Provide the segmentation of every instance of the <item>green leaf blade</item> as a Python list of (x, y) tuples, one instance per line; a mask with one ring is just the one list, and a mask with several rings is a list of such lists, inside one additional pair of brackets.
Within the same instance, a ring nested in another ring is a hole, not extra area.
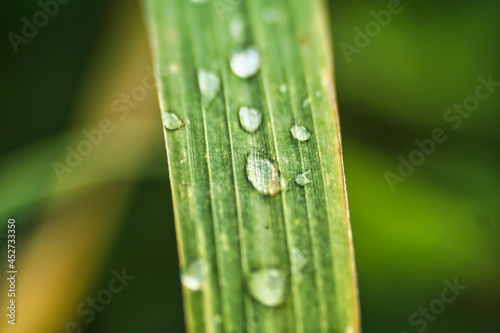
[[(185, 0), (145, 0), (155, 60), (162, 109), (176, 113), (186, 125), (174, 131), (165, 131), (182, 268), (198, 258), (207, 262), (208, 273), (202, 290), (184, 290), (187, 325), (192, 332), (359, 332), (359, 316), (353, 259), (341, 157), (338, 123), (332, 83), (326, 31), (319, 1), (270, 1), (262, 0), (242, 2), (222, 15), (216, 3), (195, 3)], [(259, 192), (247, 178), (247, 162), (256, 153), (278, 169), (288, 185), (268, 195)], [(232, 55), (251, 46), (258, 50), (261, 62), (260, 71), (249, 79), (235, 75), (230, 65)], [(271, 297), (273, 291), (280, 290), (280, 278), (261, 282), (261, 271), (283, 273), (285, 286), (282, 304), (270, 305), (250, 287), (256, 280), (273, 301), (281, 297)], [(220, 77), (221, 91), (209, 102), (203, 98), (198, 80), (200, 69)], [(262, 123), (254, 133), (247, 133), (240, 124), (239, 111), (241, 107), (253, 108), (262, 113)], [(289, 130), (296, 124), (303, 126), (311, 133), (310, 139), (300, 143)], [(294, 182), (295, 176), (310, 170), (311, 183), (302, 186)], [(236, 33), (235, 26), (241, 27), (243, 39)]]

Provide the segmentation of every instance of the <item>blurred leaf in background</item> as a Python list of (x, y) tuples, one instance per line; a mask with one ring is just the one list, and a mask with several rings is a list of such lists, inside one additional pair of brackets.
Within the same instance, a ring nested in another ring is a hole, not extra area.
[[(62, 332), (80, 329), (84, 332), (107, 332), (116, 330), (124, 332), (182, 330), (183, 324), (177, 257), (161, 123), (153, 77), (150, 73), (150, 56), (139, 6), (135, 1), (87, 2), (60, 4), (58, 12), (27, 44), (21, 44), (17, 55), (6, 41), (2, 54), (5, 58), (7, 79), (3, 81), (4, 121), (6, 140), (2, 140), (0, 179), (1, 219), (15, 218), (17, 222), (18, 308), (18, 321), (15, 329), (2, 320), (0, 332)], [(37, 2), (21, 5), (11, 1), (5, 7), (4, 31), (21, 31), (24, 17), (30, 19), (43, 9)], [(116, 283), (116, 276), (132, 276), (133, 280), (121, 290)], [(2, 271), (7, 266), (6, 251), (1, 251)], [(6, 293), (0, 293), (1, 304), (8, 302)], [(120, 291), (109, 296), (110, 286)], [(2, 223), (0, 232), (6, 231), (6, 224)], [(8, 286), (1, 283), (2, 291)]]
[[(9, 32), (21, 33), (24, 17), (30, 19), (41, 9), (37, 1), (6, 1), (0, 3), (2, 42), (2, 111), (0, 156), (0, 234), (5, 232), (7, 218), (15, 218), (18, 225), (19, 313), (18, 332), (64, 332), (67, 324), (74, 320), (84, 332), (180, 332), (184, 330), (175, 239), (165, 155), (156, 92), (147, 88), (149, 50), (139, 7), (135, 1), (69, 1), (15, 54), (7, 36)], [(500, 82), (500, 1), (401, 1), (394, 15), (395, 1), (341, 1), (330, 2), (335, 51), (336, 77), (343, 138), (346, 173), (360, 285), (363, 328), (365, 332), (498, 332), (500, 328), (500, 221), (499, 124), (500, 90), (492, 92), (455, 130), (443, 118), (446, 111), (475, 93), (479, 75)], [(384, 175), (386, 171), (398, 175), (399, 155), (406, 159), (419, 148), (414, 141), (428, 139), (438, 127), (448, 136), (403, 182), (398, 182), (393, 193)], [(71, 173), (65, 173), (60, 183), (51, 163), (65, 161), (68, 146), (74, 149), (86, 138), (82, 132), (98, 129), (105, 118), (114, 126)], [(79, 306), (108, 288), (113, 272), (123, 269), (135, 278), (90, 320), (76, 312)], [(455, 281), (468, 287), (441, 310), (442, 291)], [(372, 21), (369, 41), (357, 47), (355, 37)], [(356, 46), (359, 50), (347, 60), (342, 43)], [(6, 250), (0, 251), (1, 270), (5, 272)], [(380, 21), (381, 10), (391, 13), (390, 22)], [(0, 332), (16, 331), (1, 321)], [(5, 305), (6, 293), (1, 291), (0, 302)], [(428, 307), (428, 317), (421, 313)]]
[[(492, 75), (494, 82), (500, 82), (500, 22), (498, 18), (500, 2), (484, 1), (368, 1), (331, 1), (336, 63), (336, 77), (343, 137), (346, 173), (360, 285), (363, 325), (365, 332), (498, 332), (500, 328), (498, 313), (500, 294), (500, 190), (500, 182), (498, 146), (500, 135), (496, 124), (500, 121), (500, 89), (493, 92), (455, 130), (443, 117), (446, 111), (475, 93), (479, 77)], [(411, 175), (395, 185), (393, 193), (385, 177), (386, 171), (398, 175), (399, 155), (408, 160), (410, 154), (420, 149), (415, 142), (429, 139), (436, 128), (441, 128), (448, 137), (444, 143), (435, 143), (435, 149)], [(440, 308), (441, 291), (446, 287), (443, 281), (456, 279), (468, 288), (452, 303)], [(362, 48), (348, 58), (343, 50), (345, 43), (355, 46), (355, 37)], [(365, 32), (368, 42), (357, 36), (359, 31)], [(429, 318), (420, 312), (429, 307)], [(395, 13), (390, 13), (391, 5), (396, 7)]]

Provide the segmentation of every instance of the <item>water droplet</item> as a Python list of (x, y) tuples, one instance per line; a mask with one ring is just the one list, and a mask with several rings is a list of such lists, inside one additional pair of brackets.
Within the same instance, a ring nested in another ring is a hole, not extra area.
[(246, 107), (241, 107), (239, 111), (239, 116), (240, 122), (244, 130), (250, 133), (254, 132), (258, 129), (262, 122), (262, 115), (258, 110)]
[(245, 26), (243, 21), (240, 17), (236, 17), (231, 21), (230, 26), (230, 30), (231, 34), (235, 40), (242, 42), (245, 38)]
[(232, 71), (238, 76), (242, 78), (248, 78), (256, 74), (260, 67), (260, 60), (259, 55), (257, 51), (253, 46), (248, 48), (240, 51), (234, 52), (231, 58), (231, 63), (230, 63)]
[(208, 269), (207, 265), (205, 261), (200, 259), (197, 259), (186, 266), (186, 268), (182, 271), (181, 276), (181, 280), (183, 285), (189, 289), (193, 291), (197, 291), (202, 288), (208, 273)]
[(307, 264), (308, 260), (302, 253), (301, 251), (294, 247), (291, 252), (292, 274), (293, 272), (294, 278), (297, 282), (303, 281), (302, 280), (302, 276), (301, 272), (305, 265)]
[(277, 18), (276, 11), (273, 9), (266, 9), (263, 14), (263, 18), (266, 23), (271, 23), (275, 21), (276, 21), (276, 16)]
[(254, 151), (247, 158), (246, 172), (248, 179), (255, 189), (262, 194), (267, 195), (274, 196), (279, 193), (281, 184), (279, 170), (277, 164), (272, 160), (264, 158)]
[(170, 72), (174, 74), (177, 73), (178, 73), (179, 69), (178, 65), (175, 63), (170, 63), (168, 67)]
[(287, 88), (286, 84), (282, 84), (280, 87), (280, 92), (284, 94), (288, 93), (287, 92)]
[(301, 142), (304, 142), (310, 139), (311, 137), (311, 135), (309, 131), (303, 126), (296, 124), (291, 128), (291, 132), (293, 136), (293, 137)]
[(222, 327), (223, 323), (223, 320), (221, 315), (218, 315), (214, 316), (214, 330), (215, 332), (219, 332), (223, 331)]
[(189, 0), (190, 2), (195, 3), (201, 3), (199, 4), (203, 3), (207, 3), (211, 0)]
[(322, 94), (321, 91), (317, 90), (315, 93), (315, 94), (317, 97), (321, 97)]
[(306, 98), (303, 103), (302, 107), (304, 108), (308, 107), (311, 103), (311, 99), (310, 98)]
[(298, 185), (304, 186), (313, 182), (309, 179), (308, 176), (311, 172), (311, 170), (309, 170), (296, 176), (295, 181)]
[(184, 126), (184, 124), (179, 118), (176, 114), (163, 110), (162, 113), (162, 118), (164, 126), (169, 130), (176, 130), (183, 126)]
[(252, 272), (249, 277), (248, 284), (249, 291), (254, 298), (263, 304), (269, 306), (278, 306), (285, 300), (285, 287), (286, 283), (285, 279), (285, 275), (281, 270), (274, 268), (265, 268)]
[(200, 90), (202, 94), (202, 98), (205, 105), (209, 104), (215, 97), (219, 93), (220, 89), (220, 81), (219, 77), (215, 74), (211, 72), (203, 70), (198, 71), (198, 78)]
[(332, 82), (330, 78), (329, 70), (325, 69), (323, 69), (321, 73), (321, 84), (324, 88), (328, 88), (330, 86), (330, 82)]
[(286, 192), (287, 190), (287, 186), (288, 186), (286, 178), (282, 176), (280, 176), (280, 184), (281, 190)]

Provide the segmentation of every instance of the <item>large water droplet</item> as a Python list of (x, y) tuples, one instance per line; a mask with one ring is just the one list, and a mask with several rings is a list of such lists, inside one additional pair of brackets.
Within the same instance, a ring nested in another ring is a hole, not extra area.
[(310, 139), (311, 137), (311, 135), (309, 131), (303, 126), (296, 124), (291, 128), (291, 132), (294, 138), (301, 142), (304, 142)]
[(259, 154), (253, 151), (247, 158), (246, 172), (248, 179), (255, 189), (262, 194), (267, 195), (274, 196), (279, 193), (281, 182), (279, 170), (277, 164), (273, 161), (263, 157)]
[(285, 285), (286, 287), (285, 275), (281, 270), (274, 268), (265, 268), (252, 272), (249, 277), (248, 284), (249, 291), (254, 298), (263, 304), (269, 306), (278, 306), (285, 300)]
[(250, 133), (254, 132), (258, 129), (262, 122), (262, 115), (258, 110), (246, 107), (241, 107), (239, 111), (239, 116), (240, 122), (244, 130)]
[(238, 76), (242, 78), (248, 78), (256, 74), (260, 67), (260, 60), (259, 55), (257, 51), (254, 47), (249, 47), (249, 48), (239, 51), (233, 53), (230, 64), (233, 72)]
[(181, 274), (181, 278), (182, 284), (192, 291), (197, 291), (202, 288), (206, 278), (208, 272), (208, 268), (206, 263), (203, 259), (198, 259), (188, 264)]
[(176, 130), (183, 126), (184, 126), (184, 124), (179, 118), (176, 114), (163, 110), (162, 113), (162, 118), (164, 126), (169, 130)]
[(220, 81), (219, 77), (215, 74), (211, 72), (203, 70), (199, 70), (198, 74), (198, 78), (200, 90), (202, 94), (202, 98), (205, 105), (209, 104), (215, 97), (219, 93), (220, 89)]
[(295, 181), (298, 185), (304, 186), (313, 182), (309, 179), (308, 176), (311, 172), (311, 170), (309, 170), (296, 176)]

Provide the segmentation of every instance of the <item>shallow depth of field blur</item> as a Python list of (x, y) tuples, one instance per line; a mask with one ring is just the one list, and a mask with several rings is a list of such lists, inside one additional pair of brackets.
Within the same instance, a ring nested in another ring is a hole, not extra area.
[[(2, 138), (0, 145), (0, 236), (6, 234), (7, 218), (17, 220), (18, 308), (17, 328), (10, 327), (2, 310), (0, 332), (72, 332), (73, 323), (83, 332), (184, 332), (184, 327), (172, 208), (161, 121), (155, 89), (150, 89), (150, 54), (139, 4), (134, 0), (70, 1), (15, 53), (6, 37), (9, 32), (20, 34), (24, 15), (30, 19), (40, 8), (36, 1), (3, 1), (1, 11), (2, 53)], [(363, 331), (369, 332), (500, 332), (500, 158), (498, 146), (500, 142), (500, 87), (480, 91), (488, 94), (471, 113), (446, 120), (447, 110), (475, 95), (480, 76), (500, 83), (500, 3), (487, 0), (469, 1), (403, 1), (386, 25), (375, 24), (374, 14), (388, 9), (388, 1), (331, 1), (338, 99), (342, 130), (345, 165), (359, 281)], [(88, 300), (103, 295), (115, 273), (123, 271), (135, 278), (103, 305), (92, 308)], [(428, 143), (435, 129), (442, 129), (447, 138), (422, 160), (415, 139)], [(68, 149), (80, 149), (89, 153), (58, 177), (54, 171), (54, 162), (65, 164)], [(408, 160), (411, 154), (420, 163), (410, 175), (397, 175), (401, 158)], [(84, 147), (85, 133), (94, 133), (104, 123), (108, 133), (95, 136), (95, 145)], [(0, 271), (6, 272), (6, 241), (0, 237)], [(454, 295), (444, 290), (456, 281), (467, 288)], [(5, 310), (7, 284), (0, 283), (0, 306)], [(386, 179), (387, 172), (402, 178), (391, 188)], [(355, 36), (368, 26), (372, 28), (367, 40)]]

